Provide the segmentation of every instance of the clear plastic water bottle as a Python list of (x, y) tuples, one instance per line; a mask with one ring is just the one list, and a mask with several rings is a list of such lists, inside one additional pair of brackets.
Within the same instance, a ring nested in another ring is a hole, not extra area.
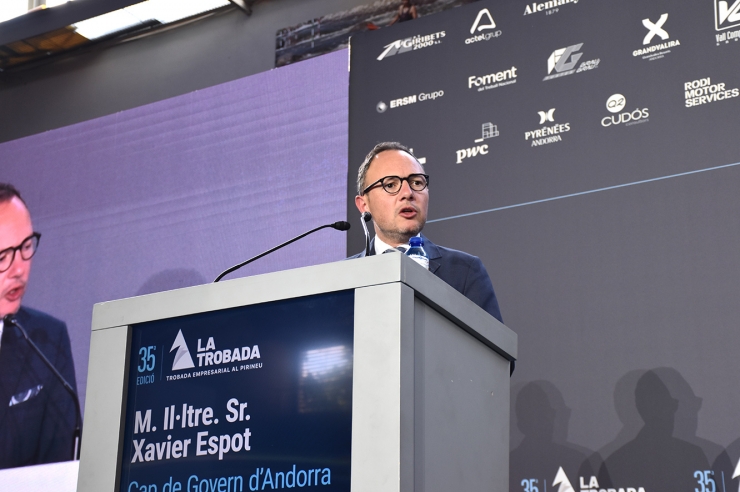
[(409, 243), (409, 248), (405, 254), (421, 265), (428, 270), (429, 268), (429, 258), (426, 252), (423, 247), (423, 239), (420, 237), (411, 237)]

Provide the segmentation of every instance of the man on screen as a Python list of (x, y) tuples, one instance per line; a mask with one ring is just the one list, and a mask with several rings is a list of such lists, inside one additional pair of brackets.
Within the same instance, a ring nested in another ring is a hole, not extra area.
[(68, 460), (72, 458), (76, 412), (72, 397), (31, 348), (14, 325), (1, 321), (6, 315), (11, 314), (68, 382), (76, 389), (74, 368), (66, 324), (48, 315), (20, 305), (28, 284), (32, 257), (36, 251), (41, 234), (33, 232), (30, 214), (18, 191), (12, 185), (0, 183), (0, 468), (7, 468)]
[[(369, 212), (372, 216), (376, 234), (371, 244), (370, 255), (381, 254), (387, 250), (401, 246), (408, 248), (409, 238), (420, 234), (426, 222), (429, 195), (428, 184), (429, 179), (421, 165), (408, 148), (396, 142), (385, 142), (377, 145), (367, 156), (358, 171), (356, 205), (360, 213)], [(490, 278), (480, 259), (466, 253), (433, 244), (430, 240), (423, 236), (424, 248), (430, 259), (429, 270), (439, 277), (500, 321), (502, 320), (498, 304)], [(364, 251), (352, 258), (365, 256)]]

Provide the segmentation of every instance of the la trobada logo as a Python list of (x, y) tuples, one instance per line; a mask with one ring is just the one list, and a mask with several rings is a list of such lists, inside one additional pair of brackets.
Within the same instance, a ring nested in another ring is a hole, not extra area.
[(565, 473), (562, 467), (559, 467), (558, 471), (553, 481), (553, 485), (559, 485), (558, 492), (574, 492), (574, 489), (568, 478)]
[(181, 330), (180, 329), (170, 350), (171, 352), (177, 349), (172, 367), (172, 371), (193, 368), (194, 363), (184, 338)]

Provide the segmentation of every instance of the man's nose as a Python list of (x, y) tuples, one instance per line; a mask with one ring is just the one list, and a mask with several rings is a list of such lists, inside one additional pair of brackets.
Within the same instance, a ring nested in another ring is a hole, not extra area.
[(11, 264), (9, 271), (11, 277), (21, 277), (29, 267), (30, 260), (24, 260), (21, 255), (17, 250)]
[(403, 180), (401, 183), (401, 189), (399, 193), (403, 196), (409, 197), (413, 197), (414, 196), (414, 192), (410, 187), (408, 180)]

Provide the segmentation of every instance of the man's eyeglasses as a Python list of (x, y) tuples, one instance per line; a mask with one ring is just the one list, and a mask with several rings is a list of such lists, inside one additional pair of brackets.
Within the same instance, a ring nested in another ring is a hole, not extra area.
[(387, 176), (380, 179), (368, 186), (362, 192), (362, 196), (370, 190), (380, 184), (382, 189), (390, 195), (394, 195), (400, 192), (403, 181), (407, 181), (411, 190), (419, 192), (427, 188), (429, 183), (429, 176), (425, 174), (411, 174), (404, 178), (397, 176)]
[(40, 233), (34, 232), (33, 234), (24, 239), (19, 246), (8, 248), (0, 251), (0, 272), (5, 272), (10, 268), (14, 260), (16, 251), (18, 251), (23, 260), (30, 260), (34, 255), (37, 249), (41, 235)]

